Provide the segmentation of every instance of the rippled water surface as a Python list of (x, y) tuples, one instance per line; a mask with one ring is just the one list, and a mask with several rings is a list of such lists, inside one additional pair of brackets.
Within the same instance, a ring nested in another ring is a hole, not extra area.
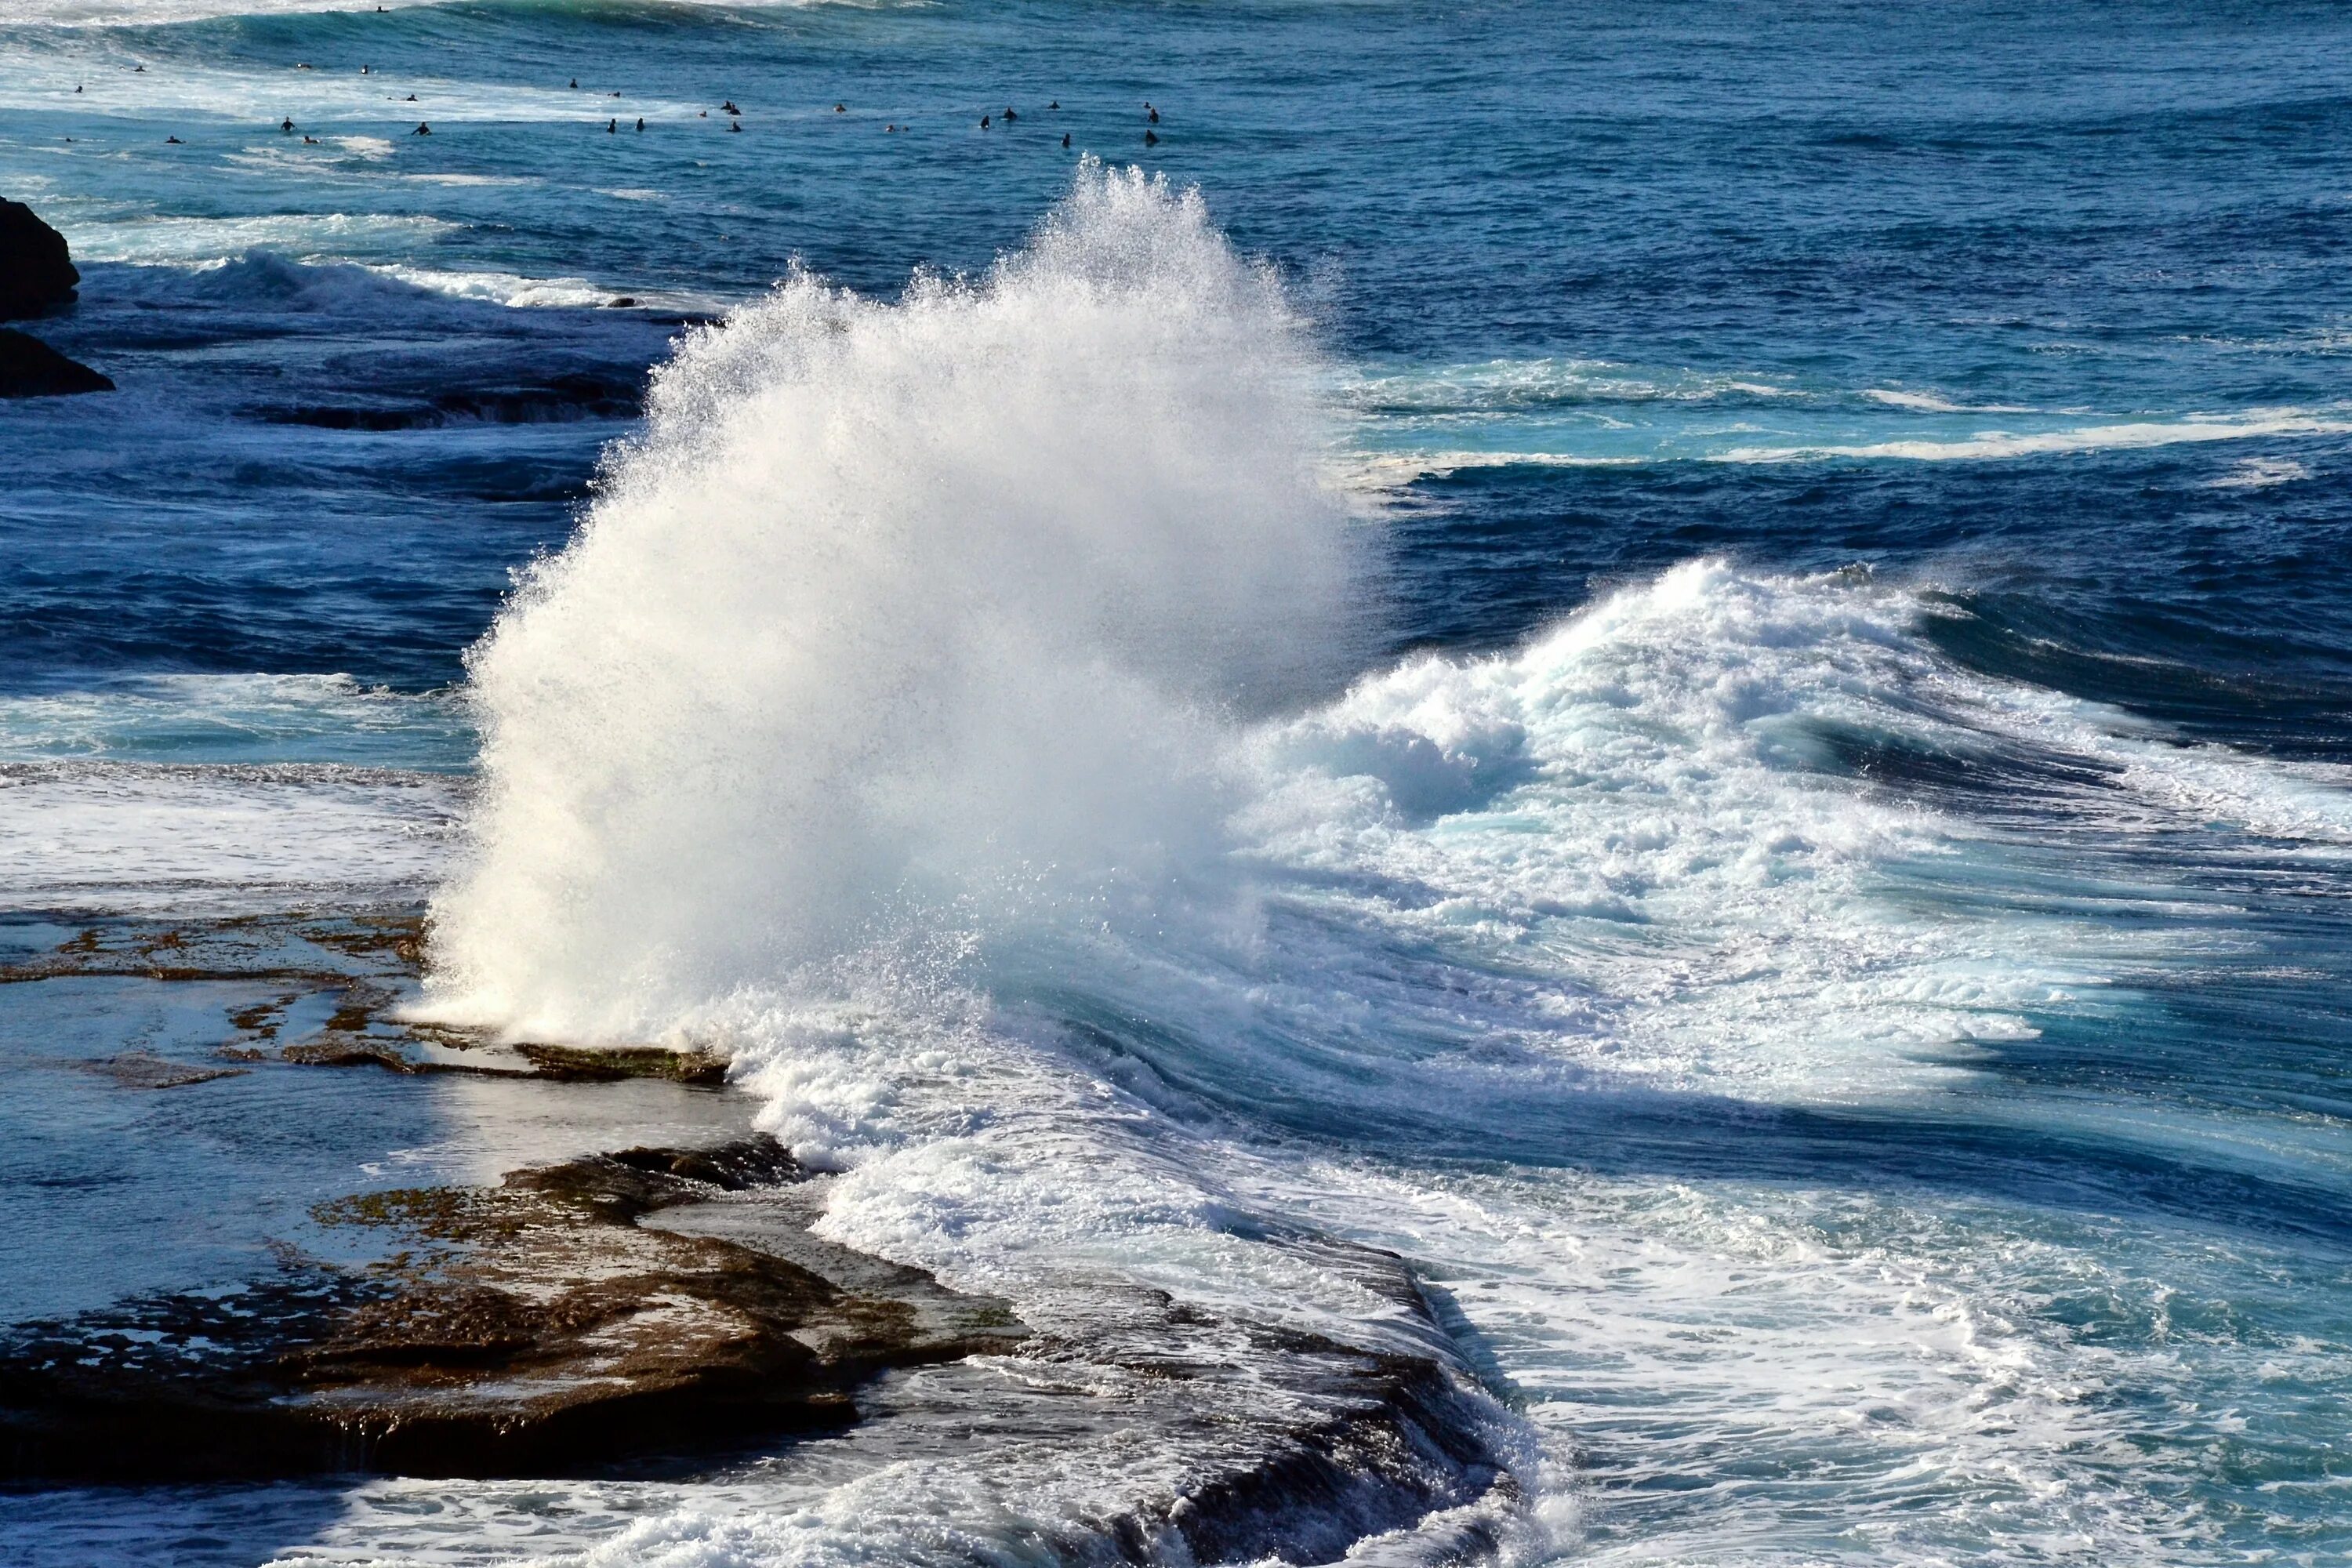
[[(1402, 1253), (1487, 1384), (1523, 1458), (1506, 1560), (1715, 1563), (2352, 1561), (2352, 24), (2329, 5), (1566, 6), (1496, 3), (723, 5), (505, 0), (328, 9), (270, 0), (30, 0), (0, 23), (0, 187), (65, 230), (85, 277), (78, 307), (31, 329), (115, 378), (115, 395), (0, 404), (0, 894), (11, 963), (113, 920), (437, 907), (442, 1005), (480, 1020), (726, 1040), (747, 1110), (835, 1177), (824, 1232), (1055, 1321), (1138, 1285), (1254, 1323), (1370, 1321), (1375, 1307), (1265, 1238), (1313, 1228)], [(1171, 1487), (1200, 1456), (1089, 1428), (961, 1447), (940, 1435), (995, 1395), (954, 1381), (893, 1389), (902, 1424), (689, 1475), (552, 1483), (392, 1482), (0, 1495), (0, 1559), (34, 1563), (1001, 1562)], [(267, 1074), (142, 1092), (71, 1068), (126, 1040), (168, 1055), (227, 1038), (234, 999), (53, 980), (0, 987), (0, 1298), (16, 1316), (247, 1277), (320, 1195), (730, 1119), (659, 1099), (580, 1101), (566, 1132), (496, 1097)], [(469, 668), (467, 658), (530, 572), (540, 586)]]

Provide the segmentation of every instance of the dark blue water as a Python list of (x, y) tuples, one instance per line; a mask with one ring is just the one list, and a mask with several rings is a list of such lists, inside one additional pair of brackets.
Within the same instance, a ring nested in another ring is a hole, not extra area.
[[(1585, 1520), (1560, 1551), (1675, 1561), (2352, 1561), (2352, 1466), (2341, 1447), (2352, 1369), (2352, 17), (2330, 5), (1200, 4), (730, 6), (538, 0), (243, 16), (226, 0), (104, 26), (77, 0), (0, 26), (0, 184), (65, 230), (86, 273), (79, 306), (34, 330), (115, 378), (119, 394), (0, 407), (0, 700), (11, 756), (464, 768), (470, 741), (445, 701), (522, 566), (563, 544), (673, 339), (802, 268), (887, 300), (919, 268), (975, 273), (1019, 245), (1090, 153), (1197, 185), (1234, 245), (1276, 268), (1328, 352), (1334, 481), (1377, 501), (1376, 668), (1410, 655), (1520, 659), (1526, 686), (1581, 681), (1627, 718), (1506, 759), (1538, 794), (1442, 800), (1412, 826), (1501, 814), (1622, 900), (1482, 957), (1319, 910), (1280, 941), (1301, 954), (1361, 937), (1360, 1002), (1466, 1057), (1538, 1011), (1504, 991), (1572, 973), (1645, 1064), (1623, 1096), (1562, 1095), (1553, 1079), (1416, 1099), (1384, 1058), (1098, 1019), (1099, 1071), (1178, 1109), (1413, 1174), (1323, 1216), (1430, 1262), (1557, 1449)], [(1870, 813), (1869, 876), (1784, 903), (1675, 883), (1657, 842), (1687, 832), (1710, 868), (1816, 798)], [(1463, 889), (1403, 859), (1348, 888), (1430, 909)], [(1769, 805), (1713, 750), (1701, 697), (1751, 730)], [(49, 844), (44, 773), (0, 797), (19, 845)], [(63, 862), (9, 896), (22, 909), (121, 879)], [(1528, 652), (1593, 605), (1616, 606), (1601, 651)], [(258, 676), (348, 676), (330, 702), (239, 683)]]

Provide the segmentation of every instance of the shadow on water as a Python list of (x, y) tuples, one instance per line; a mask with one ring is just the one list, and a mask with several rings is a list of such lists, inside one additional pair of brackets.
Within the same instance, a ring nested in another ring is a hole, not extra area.
[(172, 1568), (244, 1568), (273, 1559), (289, 1547), (320, 1540), (348, 1510), (342, 1487), (323, 1482), (191, 1486), (0, 1489), (0, 1531), (12, 1539), (8, 1561), (16, 1568), (84, 1568), (90, 1563), (168, 1565)]

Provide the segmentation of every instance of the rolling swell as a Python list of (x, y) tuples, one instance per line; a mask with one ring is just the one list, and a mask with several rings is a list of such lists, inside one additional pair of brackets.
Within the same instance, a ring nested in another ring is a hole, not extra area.
[[(1675, 464), (1646, 470), (1468, 469), (1412, 483), (1393, 520), (1392, 592), (1413, 646), (1508, 647), (1572, 605), (1699, 555), (1720, 554), (1787, 571), (1832, 571), (1859, 562), (1929, 592), (1924, 627), (1944, 655), (1981, 674), (2115, 705), (2212, 741), (2287, 757), (2341, 761), (2352, 691), (2352, 615), (2336, 571), (2348, 496), (2340, 440), (2331, 437), (2273, 450), (2108, 452), (2032, 462), (1924, 466), (1892, 462), (1832, 470)], [(2234, 482), (2264, 464), (2283, 464), (2288, 478), (2255, 488)]]

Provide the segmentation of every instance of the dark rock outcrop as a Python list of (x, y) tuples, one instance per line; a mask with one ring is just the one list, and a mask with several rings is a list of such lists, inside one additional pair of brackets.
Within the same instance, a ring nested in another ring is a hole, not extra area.
[[(243, 917), (222, 921), (112, 921), (88, 928), (47, 953), (0, 967), (0, 985), (105, 976), (205, 985), (266, 983), (278, 994), (227, 1013), (238, 1037), (214, 1053), (230, 1062), (381, 1068), (402, 1075), (456, 1074), (584, 1083), (649, 1078), (708, 1089), (724, 1085), (730, 1058), (711, 1049), (500, 1042), (486, 1032), (404, 1020), (396, 1006), (422, 966), (424, 931), (418, 915), (377, 914), (341, 918)], [(280, 1037), (288, 1007), (308, 995), (334, 997), (333, 1010), (310, 1033), (289, 1040)], [(85, 1068), (130, 1081), (112, 1067), (84, 1063)], [(190, 1083), (191, 1064), (164, 1064)]]
[(23, 1325), (0, 1344), (0, 1476), (16, 1479), (144, 1479), (361, 1471), (419, 1475), (555, 1475), (653, 1451), (674, 1451), (854, 1419), (850, 1392), (880, 1371), (1011, 1349), (1026, 1331), (996, 1302), (949, 1294), (910, 1269), (840, 1283), (780, 1257), (724, 1239), (640, 1226), (655, 1211), (793, 1181), (802, 1173), (772, 1140), (755, 1137), (709, 1150), (635, 1149), (516, 1172), (497, 1188), (445, 1187), (369, 1194), (322, 1206), (321, 1224), (377, 1235), (393, 1247), (383, 1261), (357, 1269), (303, 1263), (232, 1297), (203, 1292), (143, 1299), (68, 1320)]
[(79, 279), (65, 238), (25, 205), (0, 197), (0, 321), (32, 318), (73, 300)]
[(0, 399), (58, 395), (116, 390), (111, 379), (62, 354), (35, 338), (13, 329), (0, 328)]

